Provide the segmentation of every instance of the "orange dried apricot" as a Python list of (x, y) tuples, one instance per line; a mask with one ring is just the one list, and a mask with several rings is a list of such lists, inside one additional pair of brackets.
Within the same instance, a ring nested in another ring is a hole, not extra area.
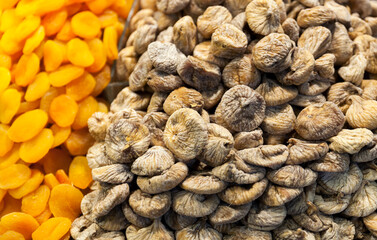
[(16, 66), (15, 73), (15, 81), (18, 86), (22, 86), (24, 87), (30, 84), (35, 78), (35, 77), (39, 71), (40, 67), (40, 61), (38, 57), (35, 53), (33, 53), (29, 55), (22, 55)]
[(1, 224), (8, 229), (11, 230), (18, 232), (22, 234), (26, 240), (31, 239), (31, 236), (34, 231), (39, 227), (39, 223), (30, 215), (25, 213), (19, 212), (13, 212), (15, 213), (10, 213), (6, 215), (1, 218)]
[(87, 122), (90, 117), (97, 111), (98, 107), (98, 103), (94, 97), (90, 96), (82, 100), (79, 104), (79, 109), (74, 122), (71, 127), (75, 130), (81, 129), (85, 127), (87, 127)]
[(54, 124), (49, 128), (52, 130), (54, 137), (54, 142), (52, 146), (52, 148), (54, 148), (64, 143), (68, 138), (71, 132), (71, 128), (69, 127), (60, 127), (56, 124)]
[[(0, 20), (0, 32), (4, 32), (11, 28), (15, 27), (21, 23), (23, 19), (22, 17), (17, 15), (15, 9), (6, 9), (2, 14)], [(4, 2), (2, 1), (0, 1), (0, 2)]]
[(55, 71), (50, 73), (49, 78), (50, 76), (50, 82), (52, 86), (56, 87), (60, 87), (65, 85), (84, 74), (84, 69), (81, 67), (70, 64), (66, 64), (68, 65), (61, 66)]
[(31, 102), (41, 98), (49, 89), (50, 87), (50, 83), (48, 75), (46, 72), (41, 72), (36, 75), (36, 78), (33, 83), (30, 84), (27, 89), (24, 97), (26, 101)]
[(108, 58), (111, 62), (111, 60), (115, 60), (118, 58), (117, 41), (118, 40), (116, 28), (114, 26), (110, 26), (105, 28), (103, 36), (104, 47)]
[(14, 144), (14, 142), (8, 137), (7, 132), (9, 128), (10, 127), (4, 124), (0, 124), (0, 157), (4, 157), (12, 148)]
[(49, 151), (43, 159), (42, 161), (45, 174), (46, 173), (50, 173), (55, 174), (57, 170), (62, 169), (68, 172), (69, 166), (72, 160), (71, 156), (69, 154), (65, 149), (55, 148)]
[(60, 184), (52, 189), (51, 194), (49, 201), (49, 208), (52, 213), (55, 217), (64, 217), (68, 218), (72, 221), (81, 214), (80, 206), (83, 195), (81, 191), (71, 185), (67, 184)]
[(108, 8), (113, 4), (114, 4), (115, 0), (94, 0), (92, 1), (86, 2), (86, 4), (91, 11), (96, 14), (101, 14), (104, 10)]
[(83, 41), (78, 38), (74, 38), (67, 43), (67, 57), (69, 61), (73, 64), (77, 66), (87, 67), (93, 64), (94, 62), (94, 58), (89, 49), (89, 48), (88, 44), (84, 41)]
[[(48, 113), (52, 100), (56, 97), (65, 92), (65, 88), (60, 88), (50, 87), (50, 88), (46, 93), (41, 99), (40, 104), (40, 109)], [(52, 123), (52, 121), (49, 117), (49, 123)]]
[(20, 0), (16, 7), (16, 14), (23, 17), (34, 14), (36, 10), (37, 6), (37, 1), (24, 0)]
[(40, 45), (43, 40), (45, 36), (45, 31), (43, 26), (40, 26), (26, 41), (23, 49), (23, 53), (26, 54), (30, 54)]
[(11, 28), (5, 31), (0, 40), (0, 46), (4, 53), (11, 55), (15, 54), (21, 51), (23, 47), (23, 43), (15, 39), (15, 34), (16, 28), (14, 27)]
[(39, 226), (33, 234), (32, 233), (33, 240), (58, 239), (62, 238), (69, 230), (71, 224), (71, 220), (67, 218), (61, 217), (56, 217), (48, 220)]
[(55, 11), (61, 9), (65, 4), (65, 0), (53, 0), (55, 1), (47, 0), (38, 0), (36, 4), (37, 5), (35, 14), (38, 15), (43, 15), (47, 13)]
[(12, 63), (12, 59), (9, 55), (1, 53), (0, 54), (0, 67), (3, 67), (9, 70), (11, 67)]
[(71, 155), (75, 156), (80, 155), (85, 155), (90, 147), (94, 144), (94, 140), (91, 136), (87, 128), (82, 129), (78, 130), (72, 132), (70, 136), (65, 143), (65, 147), (67, 148)]
[(87, 41), (90, 50), (94, 58), (94, 63), (90, 66), (86, 68), (87, 71), (92, 73), (100, 71), (105, 65), (107, 59), (106, 54), (103, 43), (100, 39), (96, 38), (92, 39)]
[(17, 188), (24, 184), (30, 177), (31, 175), (31, 171), (26, 165), (20, 164), (14, 164), (4, 169), (0, 169), (0, 188), (3, 189), (12, 189)]
[(31, 139), (40, 133), (46, 124), (48, 119), (48, 115), (44, 111), (39, 109), (36, 109), (25, 113), (19, 116), (12, 124), (8, 131), (8, 135), (11, 140), (15, 142), (23, 142), (27, 141)]
[(45, 15), (42, 20), (42, 25), (44, 26), (45, 30), (46, 36), (50, 36), (54, 35), (60, 31), (64, 24), (67, 18), (68, 14), (66, 9), (62, 9), (57, 11), (51, 12)]
[(71, 24), (71, 20), (67, 19), (63, 26), (57, 34), (56, 37), (57, 40), (63, 41), (65, 42), (70, 40), (76, 37), (75, 33), (73, 31)]
[(21, 102), (20, 106), (16, 114), (17, 115), (19, 115), (32, 110), (37, 109), (40, 105), (40, 100), (35, 100), (37, 101), (29, 102)]
[(72, 16), (82, 9), (83, 5), (83, 2), (87, 1), (85, 0), (67, 0), (66, 4), (66, 8), (67, 10), (68, 16)]
[(51, 173), (47, 174), (46, 174), (44, 178), (44, 184), (50, 188), (51, 189), (56, 186), (60, 184), (58, 180), (56, 179), (55, 175), (54, 175)]
[(77, 113), (78, 109), (78, 104), (69, 96), (65, 94), (63, 94), (53, 99), (50, 106), (49, 113), (49, 114), (52, 119), (58, 126), (63, 127), (67, 127), (71, 125), (73, 123)]
[(11, 75), (10, 71), (6, 68), (4, 67), (0, 67), (0, 80), (1, 78), (0, 85), (0, 94), (5, 91), (5, 90), (9, 85), (11, 81)]
[[(94, 38), (99, 35), (101, 26), (101, 22), (100, 21), (96, 15), (89, 11), (82, 11), (82, 12), (75, 14), (72, 18), (71, 24), (72, 28), (72, 30), (76, 35), (86, 39), (89, 39)], [(110, 2), (109, 0), (105, 0), (105, 1)]]
[(15, 115), (20, 107), (22, 94), (18, 91), (15, 89), (9, 89), (9, 88), (2, 93), (0, 93), (0, 111), (1, 113), (0, 118), (0, 122), (6, 124), (10, 123), (12, 119)]
[(106, 87), (110, 82), (111, 80), (111, 71), (110, 67), (106, 65), (98, 74), (94, 76), (94, 77), (96, 81), (96, 85), (91, 95), (95, 97), (99, 95)]
[[(0, 213), (0, 217), (1, 217), (8, 214), (13, 212), (17, 212), (21, 211), (21, 201), (20, 199), (16, 199), (12, 198), (9, 194), (6, 194), (3, 200), (4, 204), (4, 208)], [(0, 221), (0, 226), (2, 225)]]
[(99, 19), (101, 23), (101, 28), (104, 28), (109, 26), (114, 25), (118, 22), (118, 16), (116, 12), (112, 10), (106, 10), (106, 11), (102, 13), (99, 17)]
[(133, 3), (133, 1), (115, 0), (114, 4), (110, 8), (117, 12), (119, 16), (124, 18), (126, 19), (131, 8)]
[(34, 218), (38, 221), (39, 224), (41, 224), (46, 221), (50, 218), (52, 214), (48, 207), (46, 207), (44, 211), (39, 215)]
[(36, 136), (30, 140), (22, 143), (20, 149), (19, 153), (22, 160), (28, 163), (33, 163), (37, 162), (43, 158), (48, 152), (49, 150), (52, 146), (54, 142), (54, 139), (53, 134), (51, 130), (47, 128), (45, 128)]
[(49, 72), (54, 71), (59, 68), (62, 63), (64, 60), (66, 53), (66, 47), (64, 44), (57, 41), (51, 40), (47, 40), (45, 44), (44, 45), (43, 53), (44, 57), (44, 66), (46, 71)]
[(84, 75), (74, 80), (68, 84), (66, 86), (66, 94), (76, 101), (79, 101), (90, 95), (94, 89), (96, 85), (96, 81), (94, 77), (90, 74), (88, 73), (84, 73)]
[(25, 239), (23, 235), (20, 233), (13, 231), (10, 230), (0, 235), (0, 240), (23, 240)]
[(58, 169), (60, 170), (57, 170), (55, 175), (57, 180), (58, 180), (60, 184), (71, 184), (71, 182), (68, 176), (64, 170), (62, 169)]
[(21, 207), (21, 211), (25, 213), (30, 214), (31, 216), (35, 217), (41, 214), (46, 208), (50, 195), (50, 191), (49, 187), (45, 185), (42, 185), (34, 191), (27, 195), (22, 198)]
[(17, 41), (21, 41), (25, 39), (35, 31), (40, 25), (41, 21), (40, 17), (32, 15), (29, 15), (25, 17), (25, 18), (22, 22), (17, 25), (15, 32), (15, 38)]
[(20, 159), (19, 156), (19, 152), (20, 144), (14, 144), (13, 148), (6, 154), (4, 156), (0, 157), (0, 169), (2, 169), (10, 166), (15, 163)]
[(88, 187), (92, 181), (92, 177), (91, 170), (88, 165), (88, 163), (86, 157), (82, 156), (78, 156), (73, 159), (69, 168), (69, 178), (73, 185), (81, 189), (84, 189)]
[(9, 194), (14, 198), (16, 199), (20, 199), (26, 195), (36, 190), (43, 181), (44, 180), (44, 176), (40, 170), (36, 169), (31, 169), (31, 175), (29, 179), (21, 186), (17, 188), (8, 190)]

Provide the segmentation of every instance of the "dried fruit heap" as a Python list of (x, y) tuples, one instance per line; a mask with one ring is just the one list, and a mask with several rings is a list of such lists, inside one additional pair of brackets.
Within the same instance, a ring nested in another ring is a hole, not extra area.
[(70, 239), (69, 229), (72, 221), (81, 214), (80, 203), (83, 196), (82, 190), (86, 189), (92, 182), (91, 171), (88, 166), (85, 154), (94, 141), (87, 130), (87, 120), (96, 111), (108, 112), (107, 106), (97, 97), (110, 81), (110, 67), (113, 60), (117, 58), (117, 43), (123, 28), (123, 22), (132, 1), (116, 0), (107, 1), (99, 0), (86, 1), (78, 0), (0, 0), (0, 7), (0, 229), (0, 239)]
[(106, 238), (140, 240), (169, 239), (375, 239), (377, 235), (377, 165), (377, 79), (377, 38), (377, 2), (366, 0), (305, 0), (293, 1), (271, 0), (158, 0), (142, 2), (147, 8), (141, 10), (132, 18), (130, 26), (132, 32), (118, 58), (117, 73), (119, 78), (129, 82), (129, 87), (122, 90), (111, 105), (109, 113), (95, 113), (88, 121), (89, 131), (96, 140), (86, 157), (94, 179), (93, 191), (84, 197), (81, 203), (83, 215), (73, 222), (71, 233), (74, 239), (102, 239)]

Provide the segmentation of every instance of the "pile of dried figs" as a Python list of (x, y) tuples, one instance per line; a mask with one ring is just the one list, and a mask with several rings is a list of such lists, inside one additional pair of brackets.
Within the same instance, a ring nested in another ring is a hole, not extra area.
[(191, 239), (196, 240), (313, 239), (377, 239), (377, 79), (377, 28), (377, 1), (362, 0), (145, 0), (140, 3), (145, 8), (136, 13), (130, 22), (131, 34), (117, 61), (117, 76), (130, 85), (121, 91), (111, 105), (111, 113), (94, 113), (88, 122), (89, 130), (97, 142), (90, 148), (87, 158), (95, 182), (90, 193), (83, 198), (81, 205), (83, 215), (72, 224), (71, 234), (74, 239), (113, 239), (148, 240)]

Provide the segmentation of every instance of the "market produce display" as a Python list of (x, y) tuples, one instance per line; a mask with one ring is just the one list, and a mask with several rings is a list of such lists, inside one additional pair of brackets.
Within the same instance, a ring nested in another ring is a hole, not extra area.
[(94, 0), (90, 1), (72, 0), (8, 0), (0, 2), (0, 225), (0, 240), (43, 239), (70, 239), (70, 227), (75, 218), (81, 214), (80, 203), (92, 182), (92, 175), (85, 156), (94, 141), (87, 128), (87, 121), (94, 112), (108, 112), (108, 105), (103, 99), (97, 98), (111, 80), (110, 70), (113, 61), (119, 57), (117, 47), (132, 1), (116, 0)]
[(176, 0), (141, 1), (144, 8), (135, 14), (129, 23), (131, 32), (124, 49), (120, 51), (117, 63), (117, 78), (129, 83), (112, 102), (108, 113), (97, 112), (88, 121), (89, 132), (97, 142), (88, 150), (87, 159), (94, 181), (91, 192), (84, 196), (81, 202), (82, 215), (72, 223), (71, 236), (75, 239), (129, 239), (133, 240), (174, 239), (372, 239), (377, 238), (377, 177), (376, 166), (377, 90), (376, 45), (377, 2), (366, 0), (304, 0), (294, 1), (272, 0)]

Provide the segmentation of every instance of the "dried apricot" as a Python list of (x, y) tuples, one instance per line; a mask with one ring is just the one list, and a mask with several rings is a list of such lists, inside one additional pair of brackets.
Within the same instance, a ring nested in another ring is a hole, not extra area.
[(62, 169), (58, 169), (60, 170), (57, 170), (55, 175), (57, 180), (58, 180), (60, 184), (71, 184), (71, 182), (68, 176), (64, 170)]
[(20, 164), (14, 164), (6, 168), (0, 170), (0, 188), (3, 189), (12, 189), (17, 188), (24, 184), (30, 177), (31, 175), (31, 171), (26, 165)]
[(48, 207), (47, 207), (41, 214), (35, 217), (35, 219), (39, 222), (37, 223), (41, 224), (46, 221), (50, 218), (52, 214)]
[(0, 122), (6, 124), (10, 123), (12, 119), (15, 115), (20, 107), (22, 94), (18, 91), (15, 89), (8, 89), (1, 93), (0, 94), (0, 111), (1, 113), (0, 118)]
[(100, 14), (106, 9), (110, 7), (115, 1), (116, 0), (95, 0), (91, 1), (86, 3), (86, 4), (91, 11), (96, 14)]
[(74, 158), (70, 165), (69, 170), (69, 178), (73, 185), (81, 189), (83, 189), (87, 188), (92, 181), (92, 177), (91, 170), (88, 165), (87, 158), (83, 156), (79, 156)]
[(94, 144), (94, 140), (91, 136), (87, 128), (82, 129), (78, 130), (72, 132), (70, 136), (65, 143), (65, 147), (67, 148), (71, 155), (75, 156), (80, 155), (85, 155), (90, 147)]
[(16, 14), (23, 17), (34, 14), (36, 10), (37, 6), (37, 1), (24, 0), (20, 0), (16, 7)]
[(50, 173), (55, 174), (57, 170), (62, 169), (68, 172), (69, 166), (72, 160), (72, 159), (67, 151), (62, 149), (56, 148), (52, 149), (51, 149), (43, 159), (42, 164), (43, 162), (43, 166), (45, 173)]
[(82, 76), (74, 80), (68, 84), (67, 83), (66, 90), (66, 94), (76, 101), (80, 101), (91, 94), (94, 89), (96, 85), (96, 81), (94, 77), (89, 73), (85, 73)]
[(83, 41), (78, 38), (74, 38), (67, 43), (67, 57), (69, 61), (73, 64), (78, 66), (87, 67), (93, 64), (94, 62), (94, 58), (89, 48), (88, 44), (84, 41)]
[(68, 64), (58, 68), (56, 71), (50, 73), (49, 78), (50, 76), (50, 82), (52, 86), (56, 87), (60, 87), (65, 85), (84, 74), (84, 70), (82, 67), (76, 66), (69, 64)]
[(0, 53), (0, 67), (3, 67), (9, 70), (11, 68), (12, 64), (12, 58), (9, 56), (5, 54)]
[(101, 22), (100, 21), (96, 15), (89, 11), (84, 11), (79, 13), (78, 13), (72, 17), (72, 21), (71, 22), (73, 32), (78, 36), (79, 36), (86, 39), (90, 39), (95, 37), (99, 35), (101, 26)]
[(47, 40), (45, 44), (44, 45), (43, 53), (44, 57), (44, 62), (45, 70), (48, 72), (54, 71), (59, 68), (62, 63), (63, 63), (66, 53), (66, 47), (64, 44), (57, 41), (51, 40)]
[(96, 76), (95, 74), (96, 85), (92, 93), (92, 96), (96, 97), (97, 96), (102, 92), (109, 83), (111, 80), (111, 70), (109, 66), (105, 66)]
[(10, 166), (15, 163), (20, 159), (19, 156), (19, 152), (20, 144), (14, 144), (13, 148), (6, 154), (4, 156), (0, 157), (0, 169), (2, 169)]
[(55, 1), (47, 0), (38, 0), (36, 4), (37, 5), (35, 14), (38, 15), (43, 15), (47, 13), (55, 11), (61, 9), (65, 4), (65, 0), (53, 0)]
[(59, 32), (60, 30), (63, 26), (67, 18), (68, 14), (66, 9), (61, 9), (61, 10), (53, 12), (51, 12), (45, 15), (42, 20), (42, 25), (44, 26), (45, 30), (46, 36), (51, 36)]
[[(56, 97), (64, 93), (65, 92), (65, 88), (60, 88), (50, 87), (50, 88), (44, 95), (41, 99), (40, 102), (40, 109), (48, 113), (51, 103), (55, 97)], [(49, 117), (49, 123), (52, 123), (52, 121)]]
[(55, 217), (67, 217), (72, 221), (81, 214), (80, 205), (83, 195), (81, 191), (71, 185), (67, 184), (60, 184), (52, 189), (50, 198), (49, 202), (49, 206), (50, 210)]
[(44, 180), (44, 176), (40, 170), (36, 169), (31, 169), (31, 175), (29, 179), (21, 186), (17, 188), (8, 190), (9, 194), (14, 198), (16, 199), (20, 199), (26, 195), (36, 190), (43, 181)]
[(40, 17), (31, 15), (29, 15), (25, 17), (25, 18), (22, 22), (18, 24), (16, 29), (15, 32), (15, 38), (17, 41), (21, 41), (25, 39), (35, 31), (40, 25), (41, 21)]
[(24, 97), (26, 101), (31, 102), (41, 98), (49, 89), (50, 88), (50, 84), (48, 74), (45, 72), (41, 72), (37, 74), (35, 79), (34, 82), (29, 85), (27, 89)]
[(69, 126), (73, 123), (76, 116), (78, 110), (78, 106), (76, 102), (70, 96), (63, 94), (53, 99), (50, 106), (49, 110), (49, 114), (52, 119), (58, 126), (63, 127), (67, 127)]
[(48, 220), (39, 226), (36, 231), (32, 234), (33, 240), (58, 239), (62, 237), (69, 231), (71, 223), (70, 219), (62, 217), (56, 217)]
[[(0, 32), (4, 32), (13, 27), (15, 27), (22, 22), (22, 17), (17, 15), (15, 9), (8, 9), (4, 11), (1, 16), (0, 27)], [(2, 0), (0, 4), (3, 2)]]
[(56, 186), (60, 184), (56, 178), (52, 173), (48, 173), (50, 174), (46, 174), (44, 178), (44, 184), (48, 186), (51, 189)]
[(76, 37), (75, 33), (73, 31), (71, 24), (71, 20), (69, 19), (67, 19), (64, 24), (63, 26), (57, 34), (56, 37), (56, 39), (61, 41), (65, 41), (65, 42), (70, 40)]
[(20, 233), (13, 231), (10, 230), (0, 235), (0, 240), (23, 240), (25, 239), (23, 235)]
[(6, 215), (1, 218), (1, 224), (5, 226), (7, 229), (12, 230), (18, 232), (22, 234), (26, 240), (31, 239), (31, 234), (39, 227), (39, 223), (30, 215), (25, 213), (17, 212), (13, 212), (15, 213), (10, 213)]
[(40, 160), (47, 154), (49, 150), (52, 146), (54, 142), (53, 132), (49, 129), (45, 128), (36, 136), (30, 140), (23, 143), (21, 145), (19, 153), (22, 160), (28, 163), (34, 163)]
[(11, 75), (10, 71), (6, 68), (4, 67), (0, 67), (0, 80), (1, 78), (0, 85), (0, 94), (8, 87), (11, 81)]
[(23, 53), (26, 54), (30, 54), (40, 45), (43, 40), (45, 36), (45, 31), (43, 26), (40, 26), (26, 41), (23, 49)]
[(56, 124), (54, 124), (49, 128), (52, 130), (54, 137), (54, 142), (52, 146), (52, 148), (54, 148), (62, 144), (66, 141), (69, 136), (71, 132), (71, 128), (69, 127), (60, 127)]
[(4, 33), (1, 38), (0, 42), (0, 46), (3, 51), (7, 54), (12, 55), (17, 53), (21, 51), (23, 47), (23, 44), (15, 39), (15, 33), (16, 29), (17, 28), (13, 27), (4, 32)]
[(31, 139), (40, 133), (46, 124), (48, 119), (48, 115), (43, 110), (37, 109), (25, 113), (19, 116), (12, 124), (8, 131), (8, 135), (11, 140), (15, 142), (23, 142), (27, 141)]
[(40, 67), (40, 61), (38, 57), (35, 53), (33, 53), (29, 55), (22, 55), (20, 59), (17, 64), (15, 71), (15, 81), (18, 86), (22, 86), (24, 87), (32, 83), (35, 78), (35, 77), (39, 71)]
[(40, 215), (45, 209), (47, 205), (49, 197), (50, 197), (50, 191), (49, 187), (45, 185), (42, 185), (34, 191), (27, 195), (22, 198), (21, 207), (21, 211), (25, 213), (29, 214), (34, 217)]
[(118, 22), (118, 16), (116, 12), (111, 10), (106, 10), (106, 11), (102, 13), (99, 17), (99, 19), (101, 23), (101, 28), (104, 28), (109, 26), (114, 25)]
[(17, 115), (19, 115), (32, 110), (37, 109), (40, 105), (40, 100), (35, 100), (37, 101), (29, 102), (21, 102), (20, 106), (16, 114)]
[[(21, 210), (21, 200), (12, 198), (9, 194), (6, 194), (3, 200), (4, 204), (5, 202), (4, 208), (0, 213), (0, 217), (1, 217), (10, 213), (15, 212), (20, 212)], [(0, 221), (0, 226), (2, 225)]]
[(14, 144), (12, 140), (8, 137), (7, 132), (9, 128), (9, 126), (2, 124), (0, 124), (0, 147), (1, 145), (0, 152), (0, 157), (2, 157), (6, 155), (12, 148)]
[(103, 36), (104, 47), (108, 58), (110, 60), (115, 60), (118, 58), (117, 41), (118, 37), (117, 36), (117, 32), (115, 27), (114, 26), (110, 26), (105, 28)]
[(87, 43), (89, 47), (91, 53), (94, 58), (94, 63), (85, 69), (89, 72), (97, 72), (99, 71), (105, 66), (107, 58), (106, 56), (106, 52), (104, 48), (103, 42), (98, 38), (93, 38), (95, 39), (88, 40)]
[(74, 122), (71, 127), (75, 130), (81, 129), (85, 127), (87, 127), (87, 122), (90, 117), (97, 111), (98, 107), (98, 103), (94, 97), (90, 96), (82, 100), (79, 104), (79, 109)]

